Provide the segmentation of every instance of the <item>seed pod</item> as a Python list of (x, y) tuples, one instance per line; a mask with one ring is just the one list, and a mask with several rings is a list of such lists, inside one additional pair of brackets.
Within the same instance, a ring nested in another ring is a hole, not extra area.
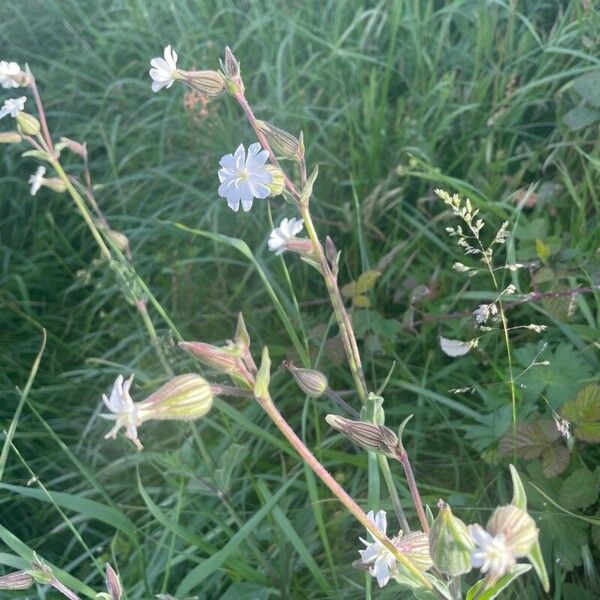
[(225, 86), (225, 82), (222, 75), (218, 71), (208, 70), (201, 71), (179, 71), (183, 76), (185, 81), (192, 87), (201, 93), (207, 96), (219, 96), (223, 91)]
[(56, 148), (64, 147), (75, 154), (79, 155), (80, 157), (85, 158), (87, 154), (87, 150), (85, 145), (66, 137), (61, 137), (59, 144), (56, 144)]
[(8, 132), (0, 132), (0, 143), (5, 144), (20, 143), (22, 140), (22, 135), (15, 131), (10, 131)]
[(137, 404), (139, 424), (149, 420), (192, 420), (202, 417), (211, 409), (213, 402), (213, 394), (210, 384), (200, 375), (191, 373), (175, 377), (165, 384), (145, 400)]
[(302, 159), (304, 155), (304, 146), (300, 139), (297, 138), (288, 132), (268, 122), (259, 120), (256, 123), (257, 128), (264, 134), (271, 147), (276, 155), (283, 158), (298, 161)]
[(454, 576), (469, 572), (471, 568), (471, 555), (474, 545), (465, 523), (453, 515), (449, 505), (441, 501), (438, 505), (440, 510), (429, 533), (429, 543), (430, 555), (436, 568), (443, 573)]
[(526, 556), (530, 551), (538, 539), (538, 529), (532, 517), (524, 511), (513, 505), (508, 505), (497, 508), (492, 515), (487, 525), (488, 532), (494, 536), (500, 533), (504, 535), (505, 542), (515, 556), (520, 557)]
[(395, 457), (399, 449), (399, 443), (398, 438), (394, 432), (388, 428), (382, 425), (378, 425), (361, 421), (355, 421), (338, 416), (329, 414), (324, 418), (330, 426), (342, 433), (354, 443), (364, 448), (364, 449), (391, 457)]
[(392, 538), (393, 544), (417, 566), (420, 570), (425, 571), (433, 566), (433, 562), (430, 555), (429, 548), (429, 535), (421, 531), (415, 531), (408, 534), (399, 536)]
[(33, 585), (34, 581), (33, 577), (26, 571), (17, 571), (0, 577), (0, 590), (24, 590), (29, 588)]
[(38, 134), (40, 130), (40, 124), (37, 118), (25, 112), (19, 111), (17, 113), (16, 120), (20, 130), (22, 133), (29, 136)]

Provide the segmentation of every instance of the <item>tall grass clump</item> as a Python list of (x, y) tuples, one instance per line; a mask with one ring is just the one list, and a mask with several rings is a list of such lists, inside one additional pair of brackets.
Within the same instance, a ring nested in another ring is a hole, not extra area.
[(331, 598), (346, 597), (493, 598), (594, 598), (600, 594), (599, 347), (598, 123), (600, 119), (599, 12), (592, 2), (353, 2), (293, 3), (193, 0), (178, 3), (53, 0), (0, 6), (0, 54), (2, 170), (0, 307), (2, 417), (0, 555), (0, 598)]

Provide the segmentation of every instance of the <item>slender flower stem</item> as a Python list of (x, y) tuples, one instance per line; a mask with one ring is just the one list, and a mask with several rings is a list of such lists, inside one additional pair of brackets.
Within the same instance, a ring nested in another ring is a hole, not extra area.
[(378, 453), (377, 458), (387, 486), (395, 513), (400, 523), (400, 527), (403, 531), (406, 534), (410, 533), (411, 529), (406, 517), (397, 491), (394, 483), (389, 465), (386, 456), (379, 454)]
[(50, 583), (50, 585), (60, 592), (64, 596), (70, 600), (80, 600), (80, 597), (68, 588), (57, 579), (53, 578)]
[(353, 515), (372, 535), (376, 539), (392, 553), (398, 562), (415, 576), (426, 588), (433, 590), (433, 586), (419, 569), (414, 565), (412, 561), (399, 550), (386, 535), (381, 532), (358, 505), (341, 486), (310, 451), (292, 429), (273, 403), (270, 397), (256, 398), (258, 402), (296, 451), (321, 480)]
[(37, 109), (42, 132), (48, 148), (49, 153), (53, 159), (56, 159), (56, 155), (47, 123), (43, 105), (37, 86), (35, 78), (29, 73), (30, 80), (29, 81), (29, 86), (32, 92)]
[(402, 464), (413, 502), (423, 531), (427, 534), (430, 530), (429, 523), (426, 516), (423, 503), (419, 492), (407, 452), (404, 450), (403, 452), (396, 455), (396, 459)]

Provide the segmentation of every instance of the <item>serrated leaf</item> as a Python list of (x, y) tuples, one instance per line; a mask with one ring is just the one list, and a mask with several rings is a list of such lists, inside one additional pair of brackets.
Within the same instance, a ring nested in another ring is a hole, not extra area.
[(514, 452), (519, 456), (528, 459), (536, 458), (542, 454), (546, 448), (561, 437), (552, 420), (541, 420), (539, 421), (524, 423), (517, 423), (515, 429), (503, 437), (500, 443), (500, 449), (503, 454), (510, 454)]
[(532, 569), (530, 564), (518, 564), (513, 567), (503, 576), (496, 581), (496, 582), (486, 589), (485, 588), (487, 581), (486, 579), (481, 580), (471, 587), (466, 594), (466, 600), (492, 600), (518, 577)]
[(548, 478), (554, 477), (564, 472), (570, 461), (570, 453), (567, 446), (555, 444), (545, 448), (542, 457), (542, 470), (545, 476)]
[[(515, 358), (525, 371), (516, 378), (516, 382), (521, 389), (525, 400), (531, 402), (536, 401), (541, 393), (545, 392), (552, 407), (556, 410), (569, 398), (573, 397), (579, 390), (582, 381), (590, 375), (591, 369), (588, 363), (583, 360), (581, 354), (568, 343), (561, 343), (554, 350), (546, 349), (540, 353), (540, 346), (536, 344), (527, 344), (515, 350)], [(531, 365), (543, 361), (549, 361), (547, 365)]]
[(559, 494), (559, 503), (568, 509), (582, 509), (594, 503), (598, 498), (598, 483), (592, 471), (585, 468), (580, 468), (575, 471), (562, 482)]
[(381, 273), (379, 271), (371, 270), (367, 270), (360, 275), (357, 281), (356, 286), (356, 293), (361, 294), (366, 292), (372, 289), (376, 281), (380, 277)]
[(595, 384), (591, 384), (586, 386), (577, 394), (576, 398), (564, 404), (561, 410), (561, 416), (575, 425), (574, 432), (575, 437), (583, 441), (594, 443), (600, 443), (600, 385)]
[(591, 125), (600, 119), (600, 111), (586, 106), (579, 106), (569, 110), (563, 117), (564, 122), (571, 131), (577, 131)]
[(595, 107), (600, 108), (600, 70), (594, 70), (578, 77), (573, 80), (573, 86), (584, 100), (590, 105)]

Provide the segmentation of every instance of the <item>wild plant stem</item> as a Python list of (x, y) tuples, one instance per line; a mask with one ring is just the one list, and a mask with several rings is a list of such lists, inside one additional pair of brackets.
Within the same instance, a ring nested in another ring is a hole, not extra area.
[(256, 398), (264, 410), (301, 457), (322, 481), (349, 511), (371, 534), (378, 541), (392, 553), (398, 562), (414, 575), (425, 587), (433, 591), (433, 587), (420, 570), (398, 549), (386, 535), (381, 532), (358, 505), (325, 468), (299, 438), (275, 406), (270, 397)]
[(377, 457), (381, 471), (382, 471), (390, 496), (391, 501), (396, 515), (400, 524), (400, 527), (403, 531), (406, 534), (410, 533), (411, 529), (401, 504), (401, 502), (392, 477), (391, 471), (386, 456), (378, 454)]
[(419, 492), (409, 458), (405, 449), (403, 452), (396, 455), (397, 460), (402, 464), (413, 502), (416, 509), (419, 520), (422, 530), (426, 533), (430, 531), (429, 523), (426, 516), (423, 503)]

